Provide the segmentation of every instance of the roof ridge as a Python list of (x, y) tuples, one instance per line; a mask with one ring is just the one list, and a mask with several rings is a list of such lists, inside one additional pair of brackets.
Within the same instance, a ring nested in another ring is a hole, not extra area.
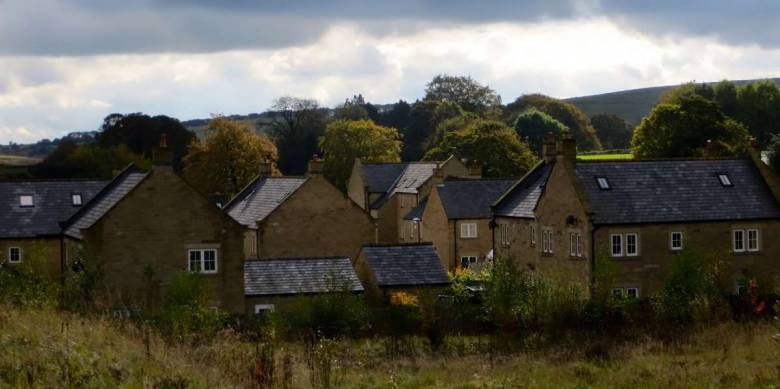
[(349, 256), (305, 256), (301, 257), (258, 257), (246, 258), (244, 262), (259, 262), (282, 261), (296, 261), (319, 260), (328, 260), (343, 259), (350, 260)]
[(433, 245), (433, 242), (408, 242), (404, 243), (369, 243), (361, 245), (363, 248), (370, 247), (390, 247), (413, 246), (429, 246)]
[(0, 184), (5, 183), (23, 183), (28, 182), (32, 183), (53, 182), (110, 182), (112, 179), (86, 178), (0, 178)]
[(716, 161), (733, 160), (735, 161), (750, 160), (746, 157), (699, 157), (695, 158), (687, 157), (677, 157), (673, 158), (650, 158), (644, 159), (602, 160), (577, 160), (575, 164), (595, 164), (618, 163), (630, 163), (653, 162), (680, 162), (689, 161), (693, 162), (702, 161)]

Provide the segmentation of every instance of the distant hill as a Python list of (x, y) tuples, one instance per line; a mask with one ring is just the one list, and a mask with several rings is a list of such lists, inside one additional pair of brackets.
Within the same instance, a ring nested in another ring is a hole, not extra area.
[[(636, 125), (651, 111), (663, 94), (679, 85), (664, 86), (643, 88), (593, 95), (570, 98), (565, 100), (575, 105), (585, 112), (589, 116), (604, 113), (613, 114), (621, 117), (631, 124)], [(733, 82), (738, 84), (742, 84), (758, 80), (741, 80)], [(780, 83), (780, 78), (773, 78), (774, 81)], [(711, 85), (716, 82), (710, 82)]]

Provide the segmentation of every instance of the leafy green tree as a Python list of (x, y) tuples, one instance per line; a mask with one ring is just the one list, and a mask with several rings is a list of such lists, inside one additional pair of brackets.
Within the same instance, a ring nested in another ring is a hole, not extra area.
[(635, 156), (643, 158), (693, 157), (703, 155), (708, 141), (712, 141), (716, 147), (720, 150), (720, 154), (731, 155), (738, 153), (745, 147), (748, 139), (748, 133), (744, 126), (736, 121), (725, 116), (712, 101), (696, 95), (681, 97), (678, 104), (665, 103), (657, 106), (642, 121), (633, 134), (632, 145)]
[(723, 113), (728, 116), (734, 117), (739, 109), (738, 105), (737, 86), (733, 81), (723, 80), (713, 86), (714, 94), (713, 99), (720, 108)]
[(98, 145), (107, 149), (122, 145), (126, 146), (128, 150), (147, 159), (151, 159), (154, 148), (158, 145), (161, 134), (165, 133), (168, 145), (173, 155), (173, 166), (178, 172), (182, 167), (181, 159), (186, 155), (188, 146), (196, 139), (195, 134), (184, 127), (179, 120), (163, 115), (151, 117), (141, 113), (120, 114), (116, 113), (107, 116), (104, 120), (96, 139)]
[(713, 101), (715, 96), (714, 88), (709, 84), (705, 83), (687, 82), (664, 93), (659, 100), (659, 103), (665, 103), (678, 104), (681, 100), (695, 96), (701, 97), (705, 99)]
[(560, 122), (567, 127), (577, 143), (578, 149), (583, 150), (600, 150), (602, 146), (597, 134), (586, 114), (572, 104), (540, 94), (523, 95), (513, 102), (507, 105), (504, 111), (504, 118), (507, 123), (514, 124), (516, 116), (530, 108), (535, 108), (549, 115)]
[(595, 128), (604, 148), (609, 149), (625, 149), (630, 147), (630, 145), (633, 129), (625, 120), (618, 116), (611, 114), (596, 114), (591, 119), (591, 125)]
[(190, 153), (184, 158), (184, 178), (203, 194), (219, 193), (231, 195), (236, 193), (246, 185), (257, 175), (260, 164), (264, 162), (276, 163), (278, 157), (277, 150), (273, 142), (265, 136), (259, 135), (244, 122), (233, 121), (223, 117), (216, 117), (209, 122), (207, 139), (203, 142), (193, 143)]
[(558, 137), (563, 133), (568, 131), (567, 127), (547, 114), (535, 108), (530, 108), (516, 117), (514, 124), (514, 128), (520, 138), (526, 141), (534, 152), (538, 155), (542, 154), (543, 145), (546, 138), (550, 135)]
[(350, 121), (346, 120), (336, 120), (328, 125), (323, 136), (320, 141), (320, 147), (324, 155), (324, 175), (342, 191), (346, 191), (346, 185), (355, 159), (359, 157), (362, 161), (379, 162), (396, 162), (400, 160), (400, 150), (401, 146), (400, 137), (396, 129), (378, 125), (369, 120)]
[(111, 179), (117, 171), (124, 169), (131, 163), (135, 163), (143, 168), (149, 167), (149, 162), (141, 156), (130, 151), (126, 145), (120, 145), (109, 147), (101, 147), (95, 144), (80, 145), (69, 139), (60, 142), (57, 148), (39, 164), (35, 168), (35, 175), (39, 177), (54, 178), (90, 178)]
[(453, 76), (441, 74), (434, 77), (426, 86), (425, 95), (424, 100), (435, 101), (447, 101), (454, 102), (467, 111), (483, 114), (500, 109), (501, 100), (494, 90), (487, 86), (483, 86), (468, 76)]
[(482, 119), (472, 114), (467, 113), (458, 117), (453, 118), (441, 124), (438, 135), (441, 140), (434, 145), (425, 155), (426, 160), (437, 160), (444, 159), (453, 154), (460, 159), (465, 160), (468, 165), (481, 167), (483, 176), (488, 177), (519, 177), (525, 174), (535, 162), (535, 157), (526, 143), (521, 140), (515, 131), (499, 121)]
[(758, 141), (762, 145), (767, 145), (771, 140), (773, 134), (780, 134), (780, 88), (777, 83), (771, 80), (763, 80), (750, 83), (740, 87), (737, 92), (738, 106), (737, 112), (735, 118), (745, 124), (749, 129), (751, 133)]
[(325, 110), (320, 108), (316, 100), (285, 96), (276, 99), (271, 109), (274, 119), (270, 134), (277, 146), (279, 155), (278, 167), (284, 174), (300, 175), (306, 172), (309, 161), (318, 149), (318, 139), (323, 134), (327, 120), (327, 114)]
[(780, 174), (780, 135), (774, 135), (770, 144), (767, 151), (769, 152), (769, 165), (773, 168), (776, 173)]

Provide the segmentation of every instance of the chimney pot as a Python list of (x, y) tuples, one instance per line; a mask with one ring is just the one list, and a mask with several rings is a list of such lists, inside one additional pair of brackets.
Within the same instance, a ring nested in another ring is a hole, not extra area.
[(260, 176), (271, 176), (272, 174), (273, 167), (272, 163), (266, 160), (260, 163), (258, 172)]

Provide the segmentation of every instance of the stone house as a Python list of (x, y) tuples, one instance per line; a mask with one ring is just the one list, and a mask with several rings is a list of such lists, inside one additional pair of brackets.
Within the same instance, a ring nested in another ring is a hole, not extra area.
[(155, 157), (155, 164), (149, 172), (145, 172), (132, 165), (123, 171), (90, 201), (63, 225), (66, 235), (81, 242), (88, 254), (85, 260), (102, 260), (107, 299), (115, 306), (131, 309), (157, 305), (175, 276), (187, 271), (202, 274), (210, 306), (238, 314), (244, 312), (244, 241), (247, 229), (199, 193), (174, 172), (165, 149), (161, 149)]
[(349, 258), (343, 257), (321, 257), (293, 258), (268, 258), (247, 260), (244, 265), (244, 280), (246, 313), (260, 314), (275, 310), (286, 303), (292, 298), (299, 296), (341, 292), (362, 293), (363, 287), (360, 282)]
[(322, 176), (321, 161), (311, 161), (308, 175), (304, 177), (270, 177), (270, 166), (262, 166), (260, 175), (223, 207), (229, 215), (249, 229), (247, 248), (250, 256), (259, 258), (308, 257), (325, 257), (334, 256), (354, 258), (363, 244), (374, 242), (376, 238), (376, 229), (372, 218), (352, 200), (346, 196)]
[(59, 223), (68, 219), (106, 185), (107, 181), (93, 180), (12, 180), (0, 182), (0, 262), (12, 266), (30, 265), (34, 271), (41, 272), (55, 280), (61, 280), (69, 260), (73, 253), (69, 253), (69, 240), (63, 235)]
[[(647, 296), (659, 290), (675, 257), (685, 250), (724, 260), (735, 293), (749, 279), (760, 279), (764, 285), (774, 285), (780, 272), (773, 260), (780, 257), (780, 247), (771, 237), (780, 236), (780, 215), (775, 180), (753, 151), (750, 158), (611, 161), (577, 161), (574, 140), (566, 139), (556, 144), (546, 143), (544, 166), (550, 165), (546, 180), (530, 173), (518, 187), (494, 205), (497, 233), (494, 241), (499, 253), (511, 253), (512, 257), (550, 276), (578, 285), (587, 290), (600, 263), (608, 263), (615, 269), (614, 294), (632, 297)], [(527, 209), (535, 202), (533, 218), (509, 217), (513, 209)], [(510, 203), (523, 204), (513, 208)]]
[(398, 244), (397, 245), (383, 244), (365, 245), (356, 259), (354, 266), (359, 277), (365, 289), (366, 297), (372, 302), (381, 302), (392, 301), (397, 294), (402, 293), (413, 295), (430, 292), (438, 293), (448, 286), (450, 282), (446, 269), (442, 266), (440, 260), (432, 243), (420, 243)]
[(421, 230), (417, 239), (424, 239), (433, 243), (445, 269), (453, 271), (458, 267), (479, 269), (488, 257), (492, 257), (493, 243), (492, 230), (490, 226), (492, 216), (491, 205), (518, 181), (517, 180), (501, 179), (472, 179), (448, 178), (433, 188), (427, 200), (406, 215), (405, 220), (421, 220)]
[(388, 243), (405, 243), (417, 241), (416, 229), (420, 227), (418, 222), (404, 220), (404, 216), (426, 199), (433, 187), (449, 176), (480, 177), (478, 170), (469, 170), (458, 158), (451, 157), (445, 161), (433, 161), (390, 163), (364, 163), (356, 159), (348, 183), (348, 196), (369, 213), (377, 221), (378, 231), (377, 241)]

